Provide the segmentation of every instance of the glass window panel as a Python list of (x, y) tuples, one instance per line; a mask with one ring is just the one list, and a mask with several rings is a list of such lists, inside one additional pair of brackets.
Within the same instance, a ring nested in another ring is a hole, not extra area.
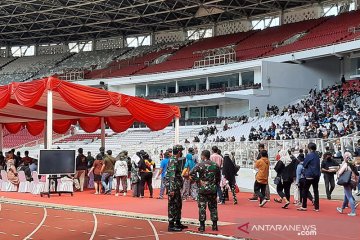
[(220, 88), (224, 88), (229, 87), (238, 86), (239, 76), (238, 78), (238, 73), (236, 73), (234, 74), (226, 75), (213, 77), (209, 77), (210, 90), (211, 89)]
[(249, 71), (251, 72), (243, 72), (241, 73), (242, 81), (242, 85), (253, 85), (254, 83), (254, 71)]
[(201, 118), (201, 107), (194, 107), (190, 108), (189, 114), (189, 118)]
[(208, 106), (204, 107), (204, 117), (216, 117), (217, 115), (217, 106)]
[(135, 91), (135, 95), (138, 96), (145, 96), (146, 94), (146, 85), (138, 85), (137, 87), (136, 85)]

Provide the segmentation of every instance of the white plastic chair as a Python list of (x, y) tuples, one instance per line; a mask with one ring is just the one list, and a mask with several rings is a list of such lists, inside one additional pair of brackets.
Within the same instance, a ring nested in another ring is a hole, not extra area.
[(26, 180), (26, 177), (24, 171), (20, 171), (18, 172), (19, 182), (20, 180), (18, 192), (20, 192), (25, 193), (30, 192), (30, 182)]
[(73, 184), (74, 184), (72, 179), (65, 177), (64, 178), (58, 179), (57, 191), (60, 192), (73, 192), (74, 190)]
[(38, 174), (35, 170), (34, 172), (33, 170), (32, 175), (33, 180), (30, 184), (30, 192), (33, 194), (41, 194), (39, 193), (44, 192), (45, 186), (45, 182), (43, 182), (39, 181)]
[(1, 191), (8, 192), (18, 191), (17, 190), (17, 186), (11, 183), (8, 179), (7, 174), (5, 170), (1, 170), (1, 179), (2, 177)]

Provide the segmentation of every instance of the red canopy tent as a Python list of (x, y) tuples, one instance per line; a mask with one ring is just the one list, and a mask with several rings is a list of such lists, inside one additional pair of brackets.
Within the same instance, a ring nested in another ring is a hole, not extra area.
[(37, 135), (41, 133), (46, 126), (47, 147), (51, 149), (52, 141), (52, 131), (59, 133), (64, 133), (74, 124), (78, 123), (85, 132), (93, 132), (100, 128), (104, 131), (104, 127), (106, 123), (114, 132), (122, 132), (129, 128), (135, 121), (144, 123), (152, 130), (159, 130), (165, 128), (175, 118), (175, 142), (178, 143), (180, 109), (176, 106), (166, 105), (154, 102), (148, 100), (119, 93), (107, 91), (63, 81), (54, 77), (49, 77), (29, 82), (19, 83), (14, 83), (4, 86), (0, 86), (0, 125), (0, 150), (2, 147), (2, 130), (4, 126), (10, 133), (16, 133), (24, 127), (33, 135)]

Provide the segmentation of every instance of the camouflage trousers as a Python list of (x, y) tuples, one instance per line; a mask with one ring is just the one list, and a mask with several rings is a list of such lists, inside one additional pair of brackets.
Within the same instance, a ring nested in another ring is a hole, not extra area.
[(226, 198), (230, 198), (229, 197), (228, 191), (230, 187), (231, 193), (232, 191), (233, 199), (234, 203), (237, 203), (237, 199), (235, 189), (235, 185), (229, 185), (225, 186), (222, 190), (223, 194), (223, 199), (225, 202)]
[(199, 218), (199, 221), (206, 221), (206, 206), (208, 205), (210, 213), (211, 220), (214, 221), (218, 221), (217, 201), (217, 194), (215, 193), (216, 194), (211, 194), (207, 195), (199, 194), (198, 197)]
[(181, 219), (182, 201), (181, 193), (180, 188), (179, 190), (175, 190), (174, 195), (175, 196), (168, 196), (168, 221), (171, 222), (180, 221)]

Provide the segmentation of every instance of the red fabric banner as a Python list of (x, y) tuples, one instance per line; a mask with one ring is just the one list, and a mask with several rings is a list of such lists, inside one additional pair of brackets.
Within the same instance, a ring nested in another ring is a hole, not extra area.
[(122, 98), (122, 106), (126, 107), (133, 117), (139, 121), (145, 123), (152, 131), (160, 130), (164, 128), (169, 125), (169, 123), (173, 120), (174, 116), (180, 116), (180, 111), (174, 112), (173, 106), (161, 104), (140, 98), (123, 95)]
[(7, 123), (5, 124), (4, 125), (6, 129), (7, 129), (9, 133), (14, 134), (20, 131), (23, 126), (23, 123)]
[(37, 80), (29, 82), (21, 83), (12, 83), (12, 93), (11, 93), (19, 104), (26, 107), (31, 107), (35, 105), (39, 100), (42, 96), (44, 92), (46, 89), (46, 79), (42, 79), (44, 80)]
[(10, 92), (11, 86), (12, 85), (8, 85), (6, 86), (0, 86), (0, 109), (4, 108), (8, 103), (10, 99), (10, 95), (11, 91)]
[(54, 121), (53, 122), (53, 131), (59, 134), (63, 134), (67, 132), (70, 129), (71, 125), (75, 124), (78, 122), (75, 120), (56, 120)]
[(42, 133), (44, 129), (44, 121), (36, 121), (32, 122), (29, 122), (25, 124), (26, 127), (29, 133), (34, 136), (38, 135)]
[(90, 133), (94, 132), (100, 128), (101, 126), (101, 118), (99, 117), (94, 117), (90, 118), (85, 118), (79, 119), (79, 124), (84, 131), (88, 133)]
[(118, 133), (126, 131), (134, 122), (136, 120), (131, 116), (121, 116), (119, 117), (110, 117), (105, 119), (105, 120), (107, 124), (113, 131)]
[(53, 91), (58, 92), (65, 101), (71, 106), (81, 112), (86, 113), (96, 113), (101, 111), (107, 108), (112, 105), (120, 106), (120, 100), (121, 98), (119, 94), (109, 92), (99, 89), (86, 86), (79, 85), (64, 81), (53, 79), (52, 81)]
[[(45, 97), (46, 91), (51, 90), (59, 93), (65, 104), (65, 102), (79, 112), (74, 112), (61, 108), (53, 110), (57, 114), (64, 114), (74, 120), (59, 120), (55, 119), (53, 126), (53, 130), (58, 133), (65, 133), (77, 120), (85, 132), (93, 132), (100, 128), (101, 120), (99, 116), (80, 118), (79, 114), (86, 114), (91, 115), (105, 110), (110, 106), (125, 107), (131, 115), (108, 116), (105, 120), (113, 131), (118, 132), (123, 132), (132, 125), (134, 121), (144, 122), (151, 130), (159, 130), (168, 126), (175, 116), (180, 118), (180, 112), (179, 107), (162, 104), (139, 98), (95, 88), (76, 84), (60, 80), (54, 77), (51, 77), (24, 83), (15, 83), (5, 86), (0, 86), (0, 115), (5, 107), (3, 117), (9, 117), (23, 119), (23, 123), (4, 123), (6, 128), (11, 134), (20, 131), (21, 127), (25, 125), (31, 135), (39, 135), (44, 129), (45, 124), (43, 120), (28, 122), (30, 118), (36, 120), (38, 119), (35, 113), (26, 118), (16, 114), (20, 106), (25, 107), (27, 111), (31, 108), (38, 111), (46, 111), (46, 106), (42, 104), (37, 104), (41, 98)], [(10, 100), (12, 104), (18, 105), (17, 110), (10, 113), (11, 108), (6, 106)], [(55, 100), (59, 103), (59, 99)]]

